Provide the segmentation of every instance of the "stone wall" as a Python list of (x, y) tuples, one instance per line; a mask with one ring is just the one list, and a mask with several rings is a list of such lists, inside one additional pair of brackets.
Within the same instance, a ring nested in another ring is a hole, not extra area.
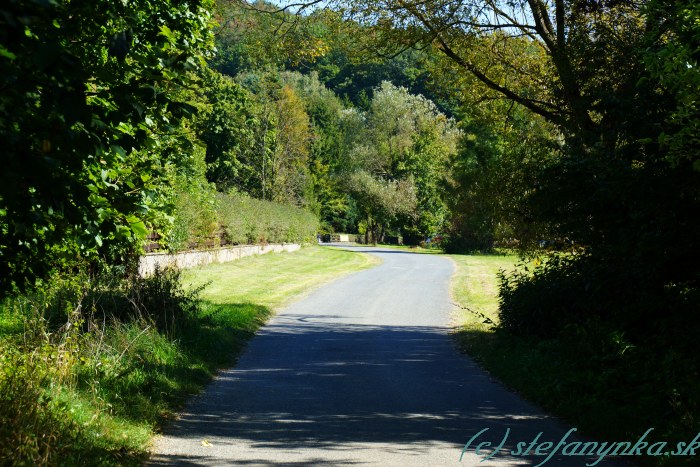
[(199, 250), (183, 252), (173, 254), (163, 253), (153, 253), (142, 256), (139, 261), (139, 272), (141, 276), (148, 276), (154, 272), (157, 266), (162, 268), (174, 266), (180, 269), (185, 269), (215, 263), (222, 263), (236, 260), (248, 256), (258, 255), (273, 252), (290, 252), (299, 250), (302, 247), (298, 244), (270, 244), (266, 245), (246, 245), (226, 247), (206, 250)]

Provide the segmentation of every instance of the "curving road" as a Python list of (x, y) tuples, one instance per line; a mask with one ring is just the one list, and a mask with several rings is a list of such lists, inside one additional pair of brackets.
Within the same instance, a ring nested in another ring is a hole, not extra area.
[[(384, 466), (501, 465), (537, 465), (546, 459), (547, 455), (534, 456), (534, 449), (546, 440), (556, 444), (569, 430), (500, 386), (470, 360), (456, 351), (449, 337), (451, 305), (448, 288), (454, 265), (443, 257), (358, 246), (354, 249), (379, 256), (383, 264), (330, 283), (285, 309), (260, 330), (234, 368), (221, 373), (203, 395), (193, 400), (181, 417), (155, 445), (150, 465), (380, 465)], [(554, 456), (543, 465), (558, 466), (582, 466), (598, 457)], [(528, 455), (517, 455), (517, 442), (529, 444), (542, 432)], [(486, 461), (481, 462), (508, 434), (503, 448)], [(483, 445), (477, 456), (475, 446), (483, 442), (492, 442)], [(469, 448), (462, 452), (471, 438), (475, 438)], [(597, 466), (613, 465), (605, 460)]]

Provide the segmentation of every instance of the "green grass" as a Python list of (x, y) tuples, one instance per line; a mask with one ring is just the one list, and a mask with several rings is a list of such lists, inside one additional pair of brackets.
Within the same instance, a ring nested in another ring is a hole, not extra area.
[(272, 309), (285, 305), (295, 298), (299, 298), (310, 289), (348, 273), (369, 267), (379, 262), (375, 257), (330, 247), (311, 246), (294, 253), (282, 253), (248, 257), (229, 263), (213, 265), (184, 271), (183, 276), (186, 282), (193, 286), (208, 284), (202, 295), (204, 299), (213, 304), (251, 303)]
[(512, 270), (518, 261), (517, 256), (507, 255), (447, 255), (456, 265), (455, 273), (452, 279), (451, 292), (455, 301), (462, 306), (457, 318), (462, 329), (486, 333), (492, 333), (492, 325), (498, 322), (498, 294), (497, 273), (502, 270), (508, 272)]
[[(323, 283), (374, 264), (376, 260), (368, 255), (328, 248), (309, 247), (294, 253), (274, 253), (186, 271), (183, 282), (192, 289), (207, 283), (193, 315), (181, 315), (186, 322), (181, 326), (157, 325), (141, 318), (102, 322), (98, 319), (74, 318), (71, 327), (57, 327), (40, 318), (50, 304), (47, 300), (24, 308), (26, 315), (18, 314), (18, 308), (9, 301), (0, 304), (0, 420), (0, 465), (141, 465), (147, 456), (149, 444), (154, 434), (184, 403), (190, 395), (202, 389), (219, 369), (231, 365), (258, 328), (274, 311)], [(177, 280), (167, 278), (140, 289), (159, 300), (164, 289), (156, 287), (176, 284)], [(186, 296), (186, 291), (166, 294), (162, 297)], [(65, 282), (53, 284), (58, 291), (66, 289)]]

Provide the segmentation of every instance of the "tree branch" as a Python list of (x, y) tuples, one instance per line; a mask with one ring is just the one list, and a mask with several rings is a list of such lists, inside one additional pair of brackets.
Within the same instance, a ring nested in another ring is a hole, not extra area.
[(554, 37), (554, 32), (545, 6), (541, 2), (540, 0), (528, 0), (531, 12), (535, 21), (535, 28), (541, 38), (545, 43), (550, 51), (554, 51), (556, 48), (556, 43)]
[(498, 92), (529, 109), (535, 113), (556, 124), (562, 124), (563, 120), (562, 116), (555, 112), (546, 109), (532, 100), (521, 96), (510, 89), (500, 85), (492, 80), (471, 63), (466, 60), (452, 49), (442, 35), (433, 26), (423, 14), (405, 3), (403, 0), (397, 1), (401, 5), (423, 24), (430, 32), (438, 43), (438, 49), (460, 66), (469, 72), (475, 77), (489, 88)]
[(564, 4), (563, 0), (556, 0), (555, 3), (556, 27), (557, 39), (557, 44), (560, 50), (562, 50), (566, 47), (565, 26), (565, 15)]

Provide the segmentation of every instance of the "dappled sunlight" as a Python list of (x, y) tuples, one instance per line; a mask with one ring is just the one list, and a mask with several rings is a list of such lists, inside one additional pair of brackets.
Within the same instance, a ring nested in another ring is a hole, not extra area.
[[(200, 452), (202, 465), (211, 465), (199, 444), (204, 438), (215, 445), (238, 446), (237, 456), (256, 465), (274, 465), (260, 460), (253, 462), (258, 451), (264, 451), (266, 460), (280, 455), (284, 464), (347, 465), (354, 463), (358, 451), (381, 451), (409, 463), (429, 454), (456, 465), (465, 443), (480, 429), (488, 428), (499, 440), (508, 428), (512, 434), (505, 446), (511, 448), (518, 442), (530, 440), (540, 431), (555, 441), (561, 437), (562, 426), (501, 387), (469, 360), (451, 351), (446, 329), (442, 327), (418, 326), (411, 327), (345, 324), (329, 327), (292, 316), (265, 328), (251, 344), (256, 355), (279, 352), (267, 361), (245, 354), (238, 367), (222, 372), (205, 396), (193, 402), (169, 431), (169, 436), (177, 436), (188, 453), (186, 458), (161, 456), (154, 459), (153, 465), (171, 462), (180, 465), (198, 465)], [(498, 465), (536, 465), (525, 459), (499, 455)], [(310, 459), (312, 449), (323, 449), (323, 459)], [(302, 355), (288, 355), (282, 350), (292, 348)], [(313, 318), (333, 318), (333, 314), (319, 314)]]
[[(499, 465), (537, 465), (539, 458), (512, 457), (506, 453), (520, 442), (531, 441), (540, 433), (550, 441), (560, 440), (567, 429), (499, 384), (468, 358), (456, 352), (449, 318), (453, 305), (448, 298), (447, 285), (454, 265), (440, 256), (413, 254), (409, 252), (357, 247), (358, 251), (372, 251), (384, 261), (380, 266), (345, 278), (319, 290), (285, 309), (257, 332), (235, 368), (221, 372), (203, 396), (195, 398), (158, 444), (155, 462), (188, 465), (218, 465), (226, 465), (225, 459), (240, 465), (351, 465), (361, 463), (376, 465), (457, 465), (466, 442), (486, 428), (491, 442), (497, 443), (509, 432), (495, 463)], [(466, 452), (463, 465), (475, 465), (482, 459), (472, 452)]]

